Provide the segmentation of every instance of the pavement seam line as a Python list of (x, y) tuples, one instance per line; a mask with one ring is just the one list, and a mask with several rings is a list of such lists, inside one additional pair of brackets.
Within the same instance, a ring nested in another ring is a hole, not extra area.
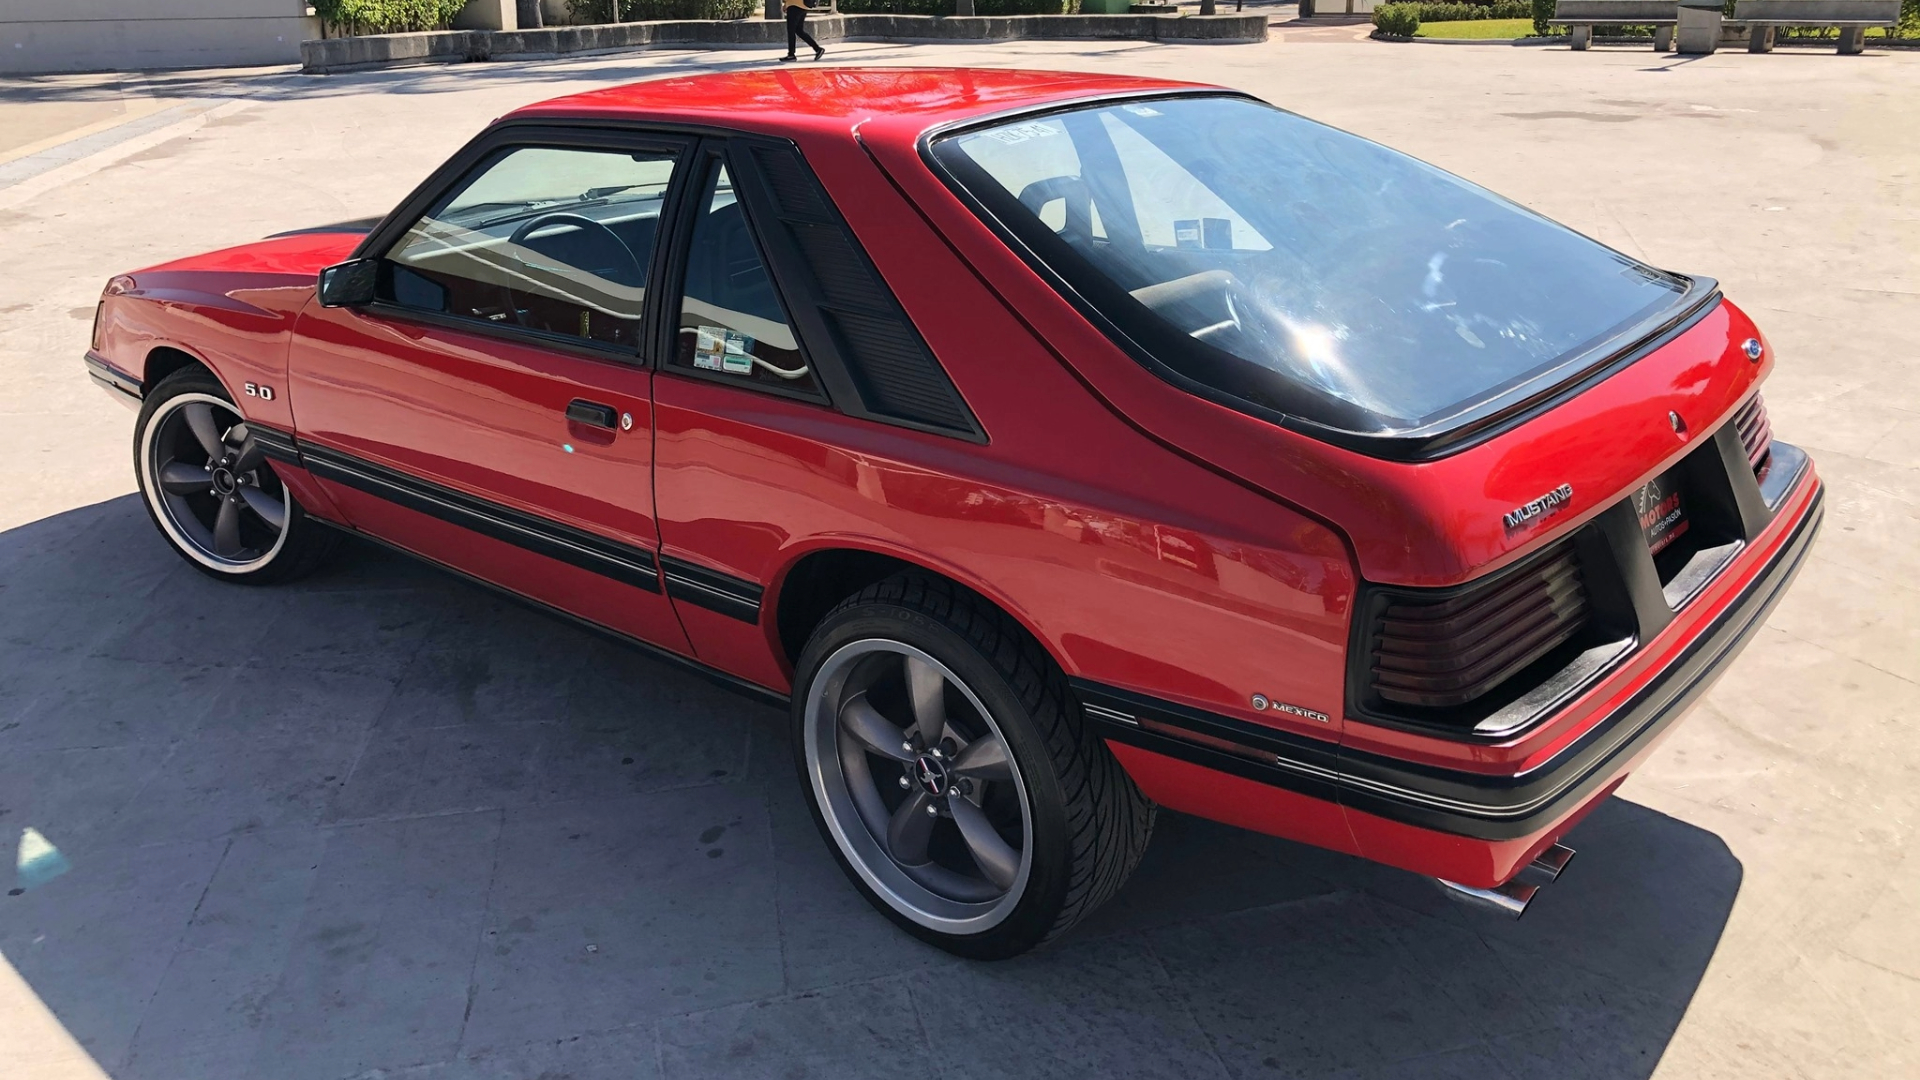
[(1211, 1032), (1199, 1020), (1190, 997), (1174, 977), (1171, 970), (1151, 940), (1151, 935), (1144, 931), (1135, 931), (1134, 935), (1144, 948), (1148, 956), (1166, 981), (1166, 995), (1176, 1000), (1196, 1034), (1203, 1040), (1211, 1057), (1219, 1067), (1221, 1076), (1230, 1078), (1234, 1075), (1232, 1069), (1228, 1067)]
[(478, 963), (486, 944), (487, 926), (492, 910), (491, 903), (497, 880), (501, 849), (504, 845), (506, 809), (493, 811), (498, 814), (498, 826), (494, 842), (493, 856), (481, 912), (480, 927), (476, 935), (466, 988), (466, 1001), (459, 1029), (454, 1042), (456, 1059), (460, 1057), (465, 1047), (465, 1035), (469, 1025), (477, 993), (476, 983)]
[(141, 1008), (139, 1018), (127, 1040), (124, 1056), (119, 1064), (123, 1067), (130, 1066), (148, 1015), (174, 965), (186, 947), (185, 943), (220, 871), (230, 854), (233, 844), (233, 838), (230, 834), (225, 840), (222, 851), (183, 926), (179, 937), (146, 1002)]

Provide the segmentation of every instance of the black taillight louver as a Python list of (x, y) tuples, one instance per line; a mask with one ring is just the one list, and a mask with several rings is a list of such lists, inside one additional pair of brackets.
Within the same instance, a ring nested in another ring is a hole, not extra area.
[(1771, 426), (1762, 396), (1757, 393), (1736, 412), (1734, 422), (1756, 478), (1764, 479), (1771, 461)]
[(1372, 690), (1384, 702), (1424, 709), (1445, 709), (1465, 705), (1485, 696), (1511, 677), (1574, 638), (1588, 625), (1591, 612), (1574, 545), (1563, 543), (1484, 584), (1430, 599), (1409, 591), (1394, 594), (1379, 608), (1372, 638), (1370, 669)]

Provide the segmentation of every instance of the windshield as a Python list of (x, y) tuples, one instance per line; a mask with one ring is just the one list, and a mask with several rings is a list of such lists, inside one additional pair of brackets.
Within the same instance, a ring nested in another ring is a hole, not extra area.
[(1676, 306), (1685, 284), (1448, 173), (1371, 142), (1251, 100), (1220, 95), (1112, 103), (975, 129), (937, 141), (931, 152), (960, 185), (1119, 330), (1173, 373), (1243, 403), (1360, 435), (1393, 435), (1433, 428), (1507, 395), (1527, 395), (1593, 365), (1592, 350)]
[(509, 151), (453, 196), (433, 217), (476, 229), (561, 208), (574, 209), (611, 203), (656, 202), (663, 196), (671, 173), (671, 161), (663, 168), (653, 155), (609, 152), (589, 152), (568, 148), (526, 147)]

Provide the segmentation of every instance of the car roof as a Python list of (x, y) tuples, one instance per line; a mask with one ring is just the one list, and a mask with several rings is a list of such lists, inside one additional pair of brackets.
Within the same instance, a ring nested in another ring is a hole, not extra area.
[(520, 109), (501, 119), (619, 119), (728, 128), (775, 135), (844, 132), (870, 118), (887, 118), (886, 131), (897, 134), (915, 133), (956, 121), (1050, 103), (1147, 92), (1218, 89), (1197, 84), (1149, 78), (1069, 72), (960, 68), (810, 67), (765, 68), (643, 81), (556, 98)]

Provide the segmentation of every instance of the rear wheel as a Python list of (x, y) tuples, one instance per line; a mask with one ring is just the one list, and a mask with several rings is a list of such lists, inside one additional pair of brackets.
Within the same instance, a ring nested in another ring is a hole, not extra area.
[(1153, 809), (1102, 744), (1086, 734), (1061, 672), (1033, 639), (999, 609), (941, 579), (909, 573), (885, 580), (842, 603), (824, 618), (801, 655), (794, 699), (797, 762), (819, 827), (851, 880), (876, 908), (914, 935), (956, 954), (984, 960), (1012, 956), (1059, 936), (1117, 891), (1139, 860), (1151, 832)]
[(264, 451), (217, 380), (201, 368), (186, 368), (162, 380), (145, 399), (136, 424), (134, 446), (136, 475), (148, 510), (158, 530), (184, 559), (201, 571), (222, 580), (259, 584), (289, 580), (315, 569), (339, 546), (339, 535), (307, 517), (265, 460)]

